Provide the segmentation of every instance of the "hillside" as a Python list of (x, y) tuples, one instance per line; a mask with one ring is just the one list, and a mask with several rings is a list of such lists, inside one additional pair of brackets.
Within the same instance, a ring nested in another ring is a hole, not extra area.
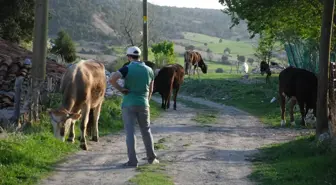
[[(111, 44), (116, 44), (128, 38), (125, 32), (125, 27), (132, 28), (131, 33), (135, 36), (140, 36), (142, 28), (142, 2), (139, 0), (50, 0), (50, 11), (52, 15), (49, 25), (49, 35), (54, 36), (62, 28), (66, 30), (75, 40), (100, 41), (107, 40), (111, 41)], [(155, 40), (159, 40), (164, 38), (173, 39), (181, 39), (183, 36), (182, 32), (191, 32), (203, 34), (230, 40), (234, 40), (238, 38), (243, 40), (248, 39), (249, 36), (246, 30), (246, 25), (244, 24), (231, 30), (229, 28), (231, 24), (230, 18), (219, 10), (182, 8), (168, 7), (160, 6), (148, 4), (149, 20), (152, 21), (149, 26), (150, 32), (150, 39)]]

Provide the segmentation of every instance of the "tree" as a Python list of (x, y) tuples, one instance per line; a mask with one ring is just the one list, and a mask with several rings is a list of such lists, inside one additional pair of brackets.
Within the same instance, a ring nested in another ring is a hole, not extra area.
[(9, 1), (0, 1), (0, 37), (6, 40), (17, 43), (24, 41), (28, 42), (32, 40), (33, 31), (34, 27), (34, 14), (35, 0), (11, 0)]
[(175, 61), (174, 44), (173, 42), (165, 41), (155, 44), (153, 44), (152, 47), (151, 51), (154, 53), (155, 61), (158, 66), (162, 66), (168, 63), (168, 64), (176, 62)]
[(222, 43), (223, 40), (221, 39), (220, 38), (219, 43)]
[(257, 50), (256, 51), (255, 56), (259, 58), (259, 59), (268, 63), (269, 64), (272, 57), (272, 52), (274, 47), (275, 41), (274, 36), (273, 34), (266, 31), (263, 31), (263, 32), (260, 37)]
[(208, 59), (211, 61), (213, 60), (213, 52), (208, 48), (206, 52), (207, 52)]
[(195, 46), (191, 45), (187, 46), (186, 45), (185, 50), (194, 50), (195, 48)]
[[(318, 87), (317, 110), (317, 118), (316, 135), (317, 137), (326, 132), (328, 132), (328, 105), (327, 106), (328, 98), (328, 66), (330, 62), (330, 55), (331, 35), (332, 31), (335, 2), (334, 0), (324, 0), (324, 7), (322, 24), (321, 28), (320, 53), (319, 70)], [(333, 122), (331, 127), (336, 126)], [(329, 113), (333, 116), (334, 116), (334, 113)]]
[(230, 54), (231, 52), (230, 48), (225, 48), (224, 53), (225, 54)]
[(320, 0), (279, 0), (275, 1), (265, 0), (219, 0), (220, 3), (227, 6), (223, 12), (231, 16), (232, 25), (231, 27), (238, 25), (241, 20), (245, 20), (252, 39), (256, 34), (260, 34), (266, 30), (271, 30), (276, 37), (276, 39), (285, 42), (292, 41), (298, 39), (311, 39), (318, 40), (320, 31), (322, 7)]
[(70, 63), (76, 60), (77, 56), (76, 55), (76, 50), (75, 45), (70, 36), (63, 30), (62, 29), (59, 33), (58, 31), (58, 36), (55, 40), (54, 42), (54, 46), (51, 50), (51, 53), (57, 54), (61, 56), (62, 60), (68, 63)]

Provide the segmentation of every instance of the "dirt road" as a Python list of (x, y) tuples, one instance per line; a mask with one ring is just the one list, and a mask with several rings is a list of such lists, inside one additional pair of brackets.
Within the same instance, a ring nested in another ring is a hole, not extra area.
[[(248, 114), (232, 107), (226, 106), (196, 98), (183, 97), (183, 99), (205, 105), (219, 111), (217, 122), (211, 125), (205, 126), (195, 122), (191, 119), (201, 111), (178, 104), (177, 111), (171, 109), (163, 113), (161, 117), (153, 121), (152, 130), (156, 143), (159, 139), (164, 140), (165, 149), (156, 151), (160, 160), (169, 162), (167, 173), (172, 176), (176, 185), (214, 185), (218, 184), (225, 185), (242, 185), (253, 184), (246, 178), (251, 171), (251, 164), (246, 160), (250, 154), (257, 152), (256, 149), (266, 144), (287, 141), (308, 131), (301, 132), (287, 129), (272, 129), (263, 127), (261, 123), (255, 118)], [(118, 135), (112, 135), (102, 138), (98, 144), (94, 143), (90, 143), (90, 151), (81, 151), (70, 157), (63, 163), (57, 166), (54, 174), (42, 181), (41, 184), (52, 185), (62, 185), (91, 184), (100, 185), (107, 184), (120, 185), (129, 184), (128, 180), (136, 175), (135, 169), (122, 169), (117, 166), (127, 161), (126, 147), (124, 134), (123, 132)], [(140, 159), (145, 157), (144, 149), (139, 130), (137, 134), (138, 157)], [(158, 98), (153, 98), (157, 101), (162, 100)], [(147, 162), (142, 159), (141, 163)]]

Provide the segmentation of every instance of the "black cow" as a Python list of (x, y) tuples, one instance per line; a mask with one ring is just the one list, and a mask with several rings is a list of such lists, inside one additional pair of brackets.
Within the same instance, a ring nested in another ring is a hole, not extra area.
[(316, 118), (316, 112), (317, 90), (317, 84), (318, 80), (315, 74), (309, 71), (299, 68), (289, 67), (280, 72), (279, 77), (279, 91), (281, 107), (281, 125), (285, 124), (285, 102), (286, 96), (291, 98), (292, 104), (290, 108), (290, 120), (293, 124), (294, 120), (293, 110), (296, 100), (300, 108), (301, 116), (301, 125), (305, 125), (305, 119), (304, 119), (307, 114), (309, 109), (313, 109), (313, 113)]
[(271, 72), (269, 64), (264, 61), (263, 60), (260, 64), (260, 69), (261, 75), (264, 75), (265, 72), (267, 74), (266, 79), (266, 83), (270, 82), (269, 81), (269, 77), (271, 76), (272, 72)]

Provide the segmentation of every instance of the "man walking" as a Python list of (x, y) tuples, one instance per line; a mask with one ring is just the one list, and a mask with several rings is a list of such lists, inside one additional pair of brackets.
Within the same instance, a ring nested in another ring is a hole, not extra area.
[[(147, 154), (147, 159), (150, 164), (160, 163), (154, 151), (153, 140), (150, 127), (150, 110), (149, 101), (152, 94), (154, 82), (154, 73), (150, 67), (146, 66), (144, 62), (140, 61), (141, 50), (137, 46), (128, 47), (126, 54), (130, 63), (130, 64), (120, 69), (111, 76), (110, 83), (119, 91), (124, 94), (122, 104), (122, 117), (126, 134), (126, 140), (128, 155), (128, 162), (122, 165), (125, 167), (137, 167), (138, 162), (135, 149), (136, 147), (135, 128), (136, 122), (138, 122)], [(125, 81), (124, 87), (121, 87), (116, 81), (122, 77)]]

